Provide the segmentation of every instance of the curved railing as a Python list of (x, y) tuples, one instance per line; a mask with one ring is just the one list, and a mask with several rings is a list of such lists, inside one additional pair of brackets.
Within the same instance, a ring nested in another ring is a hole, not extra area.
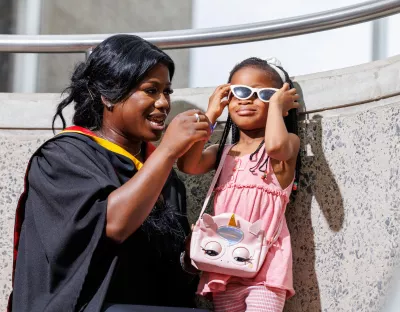
[[(356, 24), (395, 14), (400, 12), (400, 0), (376, 0), (337, 9), (295, 17), (270, 21), (223, 27), (153, 32), (135, 33), (164, 49), (173, 49), (221, 45), (273, 39), (310, 33)], [(92, 47), (97, 45), (112, 34), (87, 34), (84, 35), (0, 35), (0, 52), (35, 53), (73, 53), (86, 52)]]

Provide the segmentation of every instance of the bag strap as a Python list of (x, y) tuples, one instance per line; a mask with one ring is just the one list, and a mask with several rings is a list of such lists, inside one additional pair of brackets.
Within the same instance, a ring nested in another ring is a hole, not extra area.
[[(205, 211), (207, 207), (215, 186), (218, 180), (220, 174), (222, 170), (224, 162), (226, 158), (226, 157), (233, 146), (232, 144), (232, 146), (225, 148), (221, 156), (221, 159), (218, 167), (216, 171), (209, 189), (200, 214), (198, 220), (200, 220)], [(282, 211), (281, 219), (278, 225), (274, 234), (269, 242), (269, 246), (272, 246), (278, 239), (280, 235), (283, 226), (283, 222), (285, 216), (286, 206), (283, 212)]]
[(207, 207), (212, 194), (215, 186), (218, 180), (220, 174), (222, 170), (223, 166), (225, 160), (227, 155), (231, 149), (233, 145), (232, 146), (226, 147), (221, 156), (220, 162), (218, 167), (216, 171), (213, 179), (209, 189), (206, 197), (201, 211), (198, 219), (202, 219), (201, 218), (205, 211)]

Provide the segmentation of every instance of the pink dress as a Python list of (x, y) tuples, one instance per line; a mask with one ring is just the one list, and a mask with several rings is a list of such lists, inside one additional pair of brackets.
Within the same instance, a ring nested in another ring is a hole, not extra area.
[[(286, 188), (282, 189), (272, 168), (270, 160), (268, 160), (266, 176), (257, 167), (253, 174), (249, 169), (257, 164), (262, 154), (262, 148), (256, 157), (251, 161), (248, 155), (237, 157), (227, 155), (218, 183), (215, 189), (214, 210), (215, 215), (227, 212), (232, 212), (253, 223), (261, 218), (268, 238), (270, 233), (274, 231), (288, 203), (292, 188), (293, 182)], [(232, 283), (252, 286), (261, 285), (286, 290), (286, 297), (288, 298), (294, 295), (292, 275), (292, 253), (290, 237), (285, 217), (279, 238), (269, 250), (264, 263), (255, 277), (250, 279), (229, 276), (215, 273), (203, 272), (198, 289), (198, 293), (204, 295), (209, 292), (224, 291), (228, 283)]]

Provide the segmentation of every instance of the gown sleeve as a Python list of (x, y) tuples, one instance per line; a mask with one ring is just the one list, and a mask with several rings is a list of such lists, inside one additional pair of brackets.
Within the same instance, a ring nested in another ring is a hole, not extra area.
[[(32, 157), (27, 177), (27, 185), (23, 224), (21, 234), (14, 282), (13, 311), (79, 311), (94, 297), (104, 297), (98, 291), (107, 292), (105, 282), (112, 273), (113, 251), (116, 247), (105, 235), (107, 199), (109, 194), (121, 184), (106, 156), (93, 149), (86, 143), (73, 138), (64, 137), (47, 143)], [(84, 286), (90, 284), (90, 289)], [(40, 280), (40, 284), (33, 282)]]

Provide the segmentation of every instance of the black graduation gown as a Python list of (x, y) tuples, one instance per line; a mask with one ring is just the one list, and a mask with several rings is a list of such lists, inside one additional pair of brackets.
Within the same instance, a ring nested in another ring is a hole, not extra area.
[(118, 245), (106, 237), (105, 232), (107, 198), (110, 193), (130, 179), (138, 171), (132, 161), (126, 157), (102, 147), (88, 136), (76, 133), (63, 133), (48, 141), (35, 152), (28, 166), (24, 192), (17, 207), (14, 255), (16, 262), (13, 278), (13, 293), (9, 300), (15, 312), (74, 311), (101, 311), (104, 302), (164, 306), (194, 306), (194, 295), (197, 281), (182, 271), (179, 259), (183, 246), (184, 235), (190, 231), (186, 215), (185, 188), (173, 170), (162, 192), (161, 198), (144, 224), (122, 244)]

